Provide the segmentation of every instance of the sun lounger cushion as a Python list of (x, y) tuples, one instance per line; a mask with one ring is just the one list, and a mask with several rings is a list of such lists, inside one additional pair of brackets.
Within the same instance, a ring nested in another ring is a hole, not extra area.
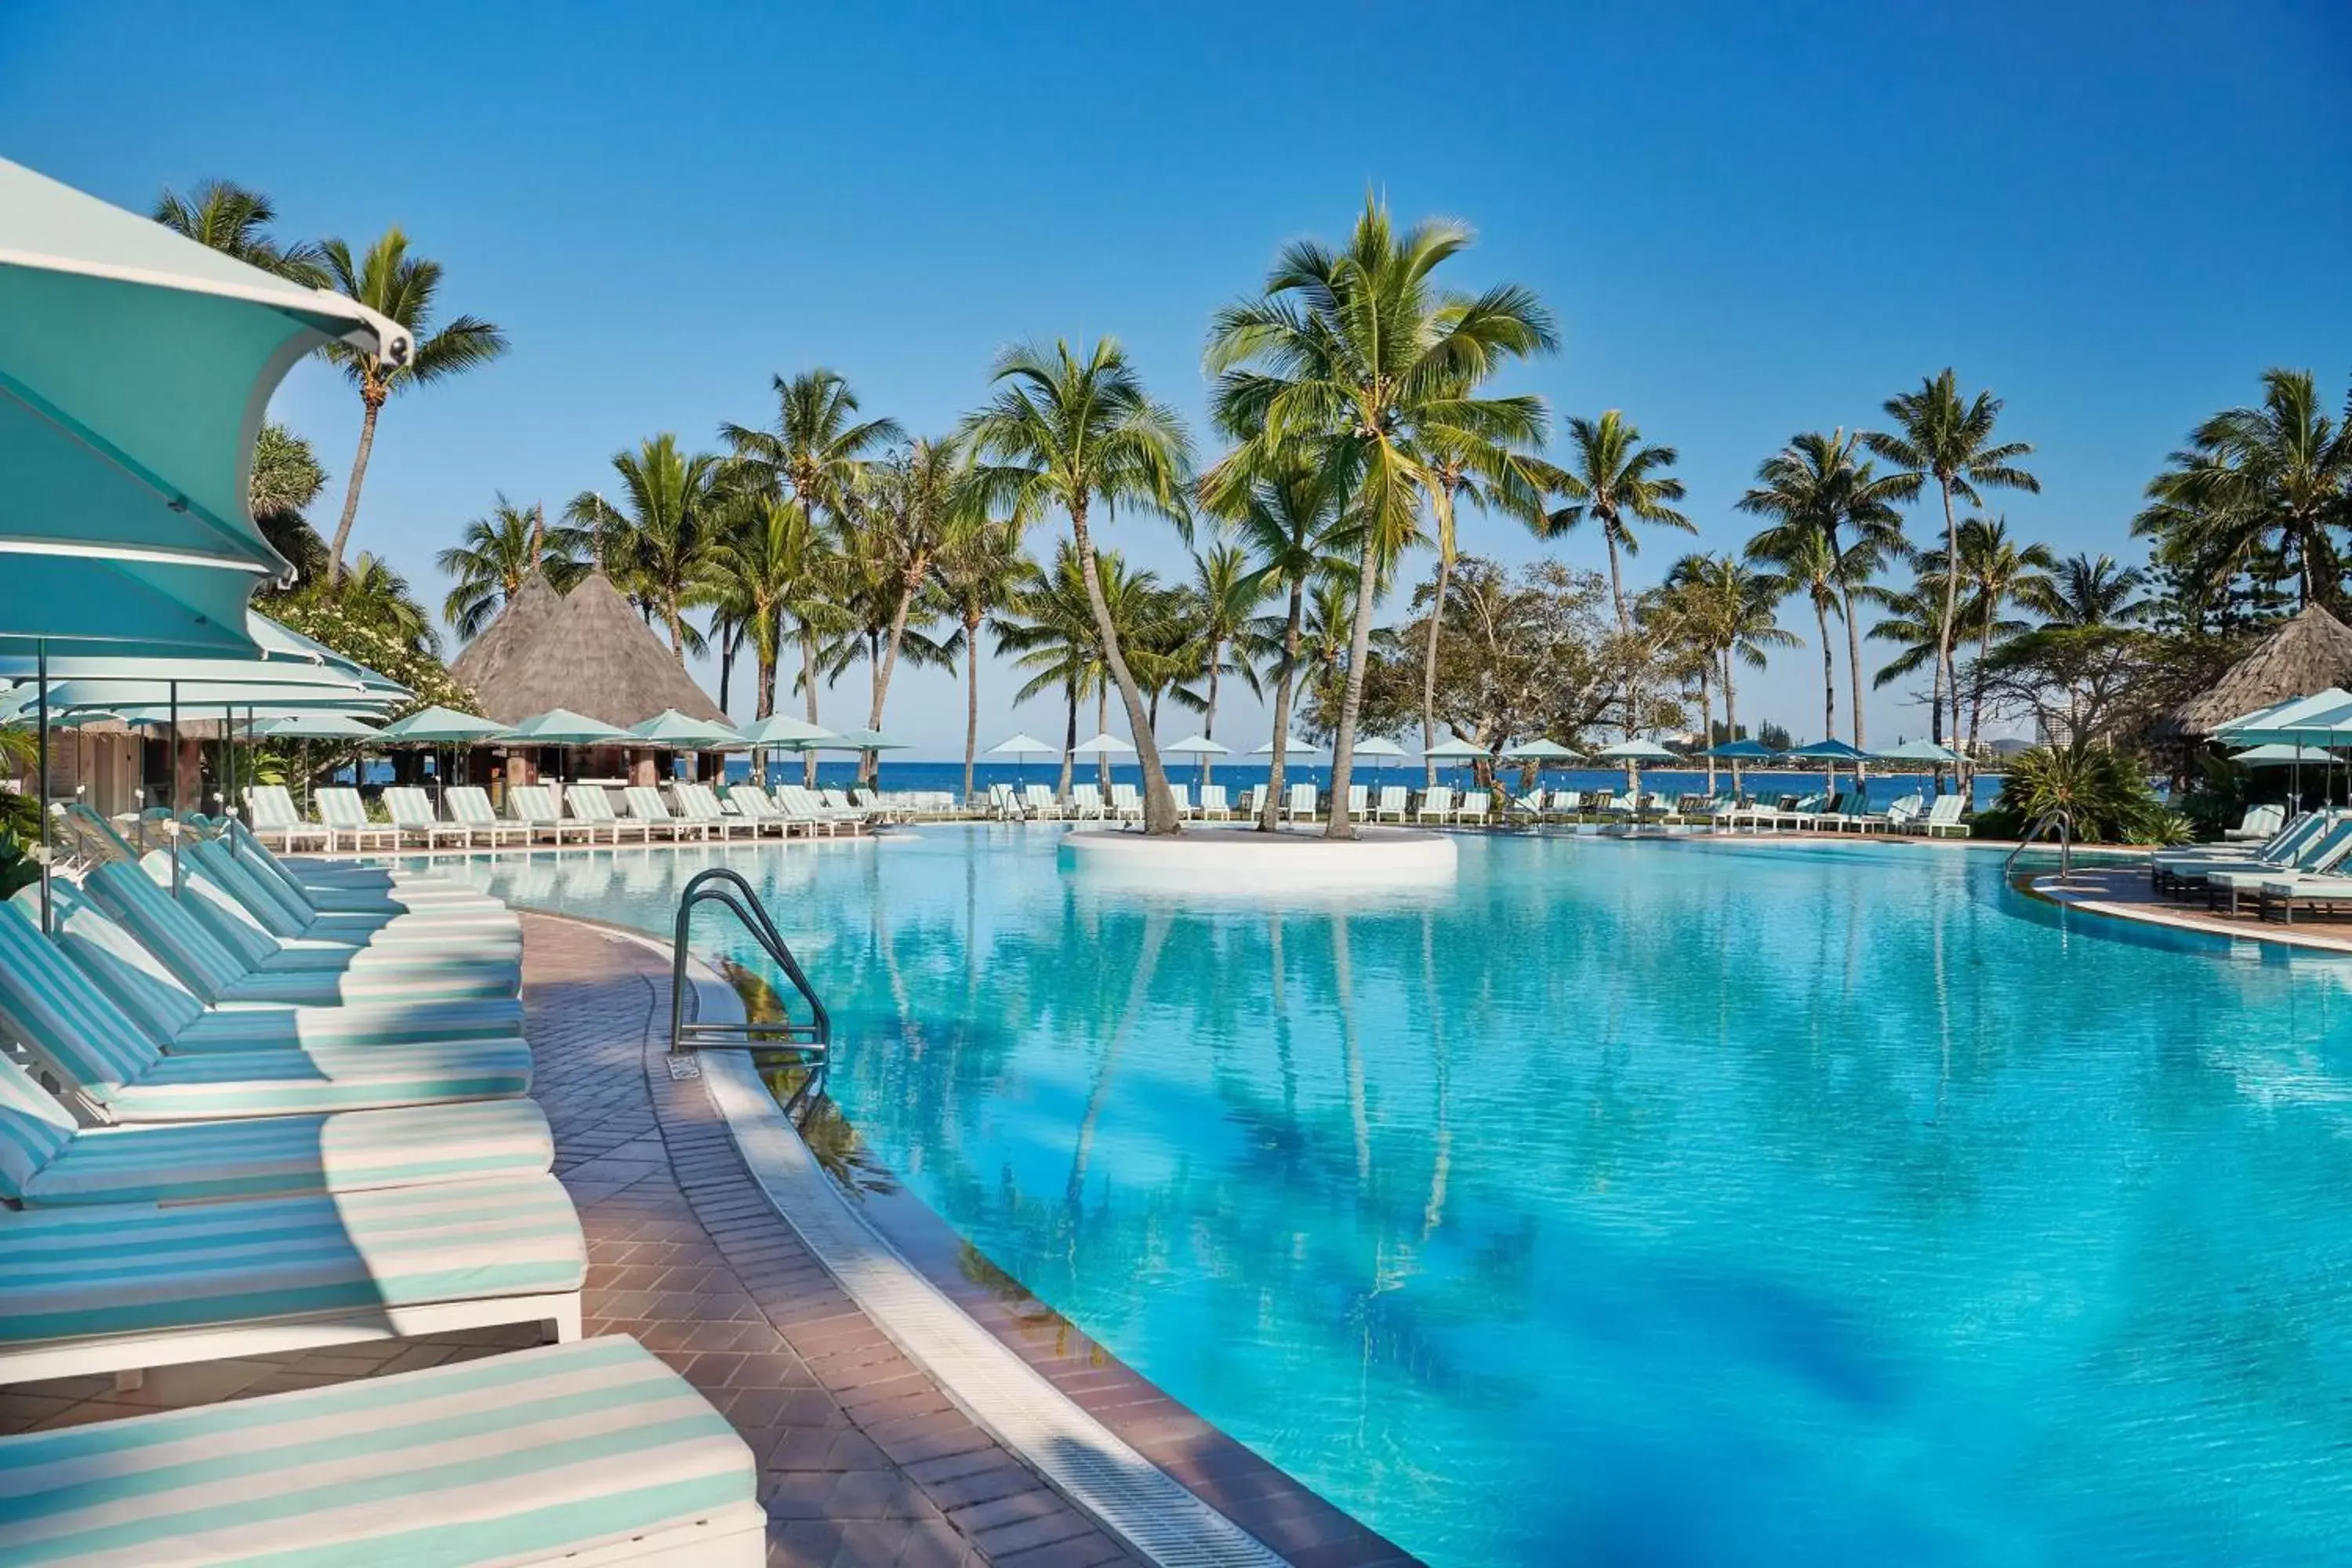
[(174, 1207), (110, 1205), (0, 1214), (0, 1344), (215, 1325), (341, 1310), (578, 1291), (585, 1277), (585, 1243), (573, 1205), (553, 1176), (541, 1174), (339, 1194)]
[(169, 1057), (13, 904), (0, 904), (0, 1027), (44, 1058), (120, 1121), (194, 1121), (512, 1098), (529, 1091), (530, 1054), (523, 1040), (236, 1051)]
[[(195, 1202), (412, 1186), (549, 1171), (553, 1143), (544, 1115), (528, 1099), (423, 1109), (357, 1111), (321, 1116), (82, 1130), (28, 1177), (19, 1195), (28, 1206)], [(9, 1135), (0, 1123), (0, 1143)]]
[(631, 1339), (614, 1336), (525, 1351), (391, 1376), (0, 1439), (0, 1559), (60, 1566), (168, 1560), (176, 1568), (263, 1563), (396, 1563), (407, 1568), (544, 1562), (751, 1510), (755, 1461), (742, 1439), (692, 1386)]

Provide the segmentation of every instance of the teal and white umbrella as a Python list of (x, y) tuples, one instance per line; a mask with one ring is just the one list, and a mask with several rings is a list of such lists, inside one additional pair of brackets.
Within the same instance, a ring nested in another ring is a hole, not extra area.
[(877, 730), (862, 729), (840, 735), (831, 742), (818, 743), (814, 749), (861, 752), (907, 749), (907, 743), (898, 741)]
[(2245, 766), (2291, 766), (2307, 764), (2324, 766), (2332, 764), (2338, 760), (2332, 752), (2319, 747), (2273, 742), (2254, 747), (2233, 753), (2230, 761)]
[(1104, 731), (1074, 747), (1071, 753), (1074, 757), (1104, 757), (1133, 754), (1136, 749), (1131, 743)]
[(1594, 752), (1595, 758), (1622, 762), (1625, 767), (1629, 791), (1638, 794), (1640, 786), (1640, 769), (1644, 763), (1679, 763), (1683, 759), (1658, 742), (1644, 737), (1630, 737)]
[(1358, 759), (1370, 758), (1377, 760), (1384, 770), (1391, 762), (1403, 758), (1406, 754), (1404, 749), (1396, 742), (1384, 737), (1372, 736), (1357, 742), (1353, 748), (1353, 756)]
[(257, 722), (252, 732), (256, 738), (283, 740), (347, 740), (372, 741), (380, 738), (380, 731), (347, 714), (322, 712), (301, 714), (283, 714)]
[(1959, 761), (1958, 755), (1942, 746), (1926, 739), (1903, 742), (1895, 746), (1869, 753), (1872, 761), (1918, 763), (1945, 766), (1956, 765)]
[(243, 615), (251, 589), (287, 568), (248, 514), (247, 489), (250, 450), (273, 391), (289, 370), (325, 342), (341, 342), (403, 363), (412, 351), (407, 330), (343, 297), (290, 283), (12, 163), (0, 160), (0, 472), (8, 476), (0, 533), (9, 594), (0, 608), (0, 651), (24, 651), (36, 642), (85, 641), (177, 651), (245, 652)]
[(698, 751), (738, 749), (745, 745), (745, 738), (730, 726), (696, 719), (672, 709), (630, 727), (629, 733), (646, 744), (679, 750)]
[(510, 733), (507, 727), (488, 720), (436, 705), (409, 715), (385, 727), (375, 738), (388, 744), (478, 744), (504, 739)]
[(835, 732), (803, 720), (782, 714), (775, 714), (757, 721), (740, 732), (740, 742), (753, 748), (798, 750), (839, 738)]
[(561, 708), (529, 717), (511, 727), (506, 738), (511, 743), (557, 747), (633, 744), (636, 738), (625, 729)]
[(1535, 762), (1540, 766), (1575, 761), (1578, 755), (1573, 751), (1546, 738), (1538, 738), (1504, 749), (1500, 754), (1501, 760), (1516, 762)]

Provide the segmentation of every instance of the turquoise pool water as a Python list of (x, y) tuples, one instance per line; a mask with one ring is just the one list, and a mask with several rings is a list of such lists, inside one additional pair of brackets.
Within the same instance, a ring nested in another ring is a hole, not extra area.
[(676, 884), (721, 859), (753, 878), (834, 1011), (842, 1041), (833, 1092), (878, 1154), (992, 1260), (1199, 1411), (1433, 1563), (2341, 1562), (2352, 1524), (2352, 967), (2059, 917), (2005, 890), (1994, 857), (1920, 849), (1465, 837), (1455, 889), (1337, 909), (1105, 900), (1060, 867), (1046, 830), (946, 828), (863, 847), (549, 857), (478, 869), (515, 900), (667, 931)]

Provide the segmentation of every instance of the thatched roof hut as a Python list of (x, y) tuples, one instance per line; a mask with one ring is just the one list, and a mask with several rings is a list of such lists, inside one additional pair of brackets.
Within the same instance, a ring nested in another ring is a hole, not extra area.
[(2210, 688), (2172, 711), (2167, 728), (2182, 738), (2202, 738), (2231, 720), (2256, 709), (2338, 685), (2352, 685), (2352, 630), (2315, 602), (2273, 631)]
[(470, 643), (452, 666), (453, 677), (478, 694), (482, 715), (506, 725), (561, 707), (625, 728), (674, 709), (698, 719), (726, 723), (725, 716), (601, 571), (592, 573), (566, 595), (560, 594), (540, 574), (524, 584), (488, 628)]

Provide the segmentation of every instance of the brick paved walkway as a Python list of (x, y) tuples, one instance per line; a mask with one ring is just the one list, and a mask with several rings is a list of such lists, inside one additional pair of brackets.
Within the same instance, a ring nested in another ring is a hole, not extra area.
[[(556, 1172), (578, 1205), (590, 1246), (585, 1331), (630, 1333), (673, 1364), (730, 1417), (758, 1457), (773, 1563), (851, 1568), (993, 1563), (1017, 1568), (1083, 1568), (1137, 1560), (969, 1420), (836, 1287), (754, 1186), (699, 1079), (674, 1079), (667, 1055), (668, 964), (641, 944), (587, 925), (525, 915), (525, 996), (539, 1099), (557, 1135)], [(936, 1283), (1098, 1418), (1304, 1568), (1409, 1562), (1397, 1549), (1195, 1417), (1034, 1302), (992, 1293), (957, 1272), (953, 1235), (926, 1209), (902, 1201), (888, 1229)], [(0, 1387), (0, 1433), (69, 1425), (467, 1360), (532, 1342), (529, 1329), (506, 1329), (154, 1370), (139, 1391), (120, 1394), (101, 1376)]]

